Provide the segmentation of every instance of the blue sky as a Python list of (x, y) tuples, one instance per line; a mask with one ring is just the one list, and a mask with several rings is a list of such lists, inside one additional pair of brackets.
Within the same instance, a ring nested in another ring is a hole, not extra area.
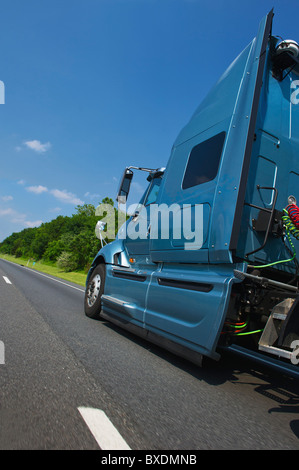
[[(234, 59), (256, 35), (260, 20), (274, 7), (273, 34), (299, 41), (297, 13), (299, 6), (296, 0), (253, 0), (249, 2), (229, 0), (1, 0), (0, 57), (0, 80), (5, 84), (5, 104), (0, 104), (0, 241), (12, 233), (53, 219), (60, 215), (72, 215), (77, 204), (90, 203), (96, 205), (106, 196), (115, 198), (119, 180), (124, 167), (130, 165), (158, 168), (166, 165), (175, 138), (214, 83)], [(131, 202), (138, 202), (143, 184), (139, 176), (133, 184)]]

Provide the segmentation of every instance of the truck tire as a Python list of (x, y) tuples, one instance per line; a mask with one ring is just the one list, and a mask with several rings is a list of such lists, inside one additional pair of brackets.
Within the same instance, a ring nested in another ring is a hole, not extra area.
[(105, 267), (103, 264), (99, 264), (93, 271), (86, 287), (85, 294), (84, 304), (85, 312), (86, 316), (93, 319), (100, 319), (101, 307), (101, 297), (104, 291), (105, 277)]

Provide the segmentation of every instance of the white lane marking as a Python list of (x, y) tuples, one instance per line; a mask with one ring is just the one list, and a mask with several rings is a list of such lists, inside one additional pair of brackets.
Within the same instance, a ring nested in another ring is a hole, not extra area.
[(85, 292), (85, 290), (79, 288), (68, 284), (55, 278), (51, 277), (40, 272), (24, 266), (19, 265), (3, 259), (5, 261), (14, 265), (15, 266), (21, 267), (30, 271), (31, 272), (38, 274), (52, 280), (67, 286), (74, 289), (78, 290), (82, 292)]
[(3, 278), (7, 284), (12, 284), (10, 280), (5, 276), (3, 276)]
[(54, 281), (62, 284), (74, 289), (78, 290), (82, 292), (86, 292), (84, 290), (74, 286), (68, 284), (64, 282), (57, 279), (53, 278), (38, 271), (33, 270), (29, 268), (24, 267), (24, 268), (29, 270), (30, 271), (45, 277)]
[(99, 446), (103, 450), (131, 450), (125, 441), (106, 415), (102, 410), (93, 408), (85, 407), (77, 407), (80, 413), (90, 430), (93, 435)]

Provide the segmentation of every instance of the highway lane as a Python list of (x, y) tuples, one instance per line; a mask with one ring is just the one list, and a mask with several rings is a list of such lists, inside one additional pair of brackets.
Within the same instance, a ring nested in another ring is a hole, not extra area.
[[(58, 282), (29, 269), (0, 260), (0, 339), (5, 345), (5, 364), (0, 366), (0, 413), (1, 417), (0, 448), (34, 448), (91, 449), (100, 448), (77, 407), (89, 407), (104, 411), (130, 449), (168, 449), (173, 450), (198, 449), (299, 449), (299, 406), (298, 385), (291, 379), (279, 376), (237, 358), (225, 358), (219, 363), (201, 369), (121, 330), (109, 323), (88, 319), (83, 312), (83, 288), (67, 282)], [(12, 283), (6, 283), (4, 276)]]
[(0, 267), (0, 340), (5, 345), (4, 360), (0, 366), (0, 449), (100, 449), (98, 444), (84, 421), (80, 412), (81, 407), (100, 408), (116, 420), (124, 420), (123, 416), (119, 417), (109, 409), (110, 400), (103, 389), (96, 384), (92, 376), (73, 355), (35, 309), (14, 285), (13, 276), (3, 278), (3, 272)]

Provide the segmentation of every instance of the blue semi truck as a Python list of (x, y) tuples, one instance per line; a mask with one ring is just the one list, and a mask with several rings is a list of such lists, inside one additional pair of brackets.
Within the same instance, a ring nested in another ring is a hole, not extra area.
[(166, 168), (155, 169), (127, 167), (123, 173), (118, 194), (118, 201), (126, 201), (134, 171), (145, 171), (148, 186), (134, 214), (125, 222), (114, 241), (102, 247), (93, 262), (86, 281), (85, 312), (88, 317), (109, 320), (199, 365), (204, 356), (218, 360), (224, 350), (233, 351), (299, 377), (299, 310), (298, 279), (299, 263), (295, 254), (299, 249), (299, 209), (295, 201), (299, 196), (299, 46), (295, 41), (272, 36), (273, 10), (262, 19), (256, 36), (227, 69), (181, 131), (174, 143)]

